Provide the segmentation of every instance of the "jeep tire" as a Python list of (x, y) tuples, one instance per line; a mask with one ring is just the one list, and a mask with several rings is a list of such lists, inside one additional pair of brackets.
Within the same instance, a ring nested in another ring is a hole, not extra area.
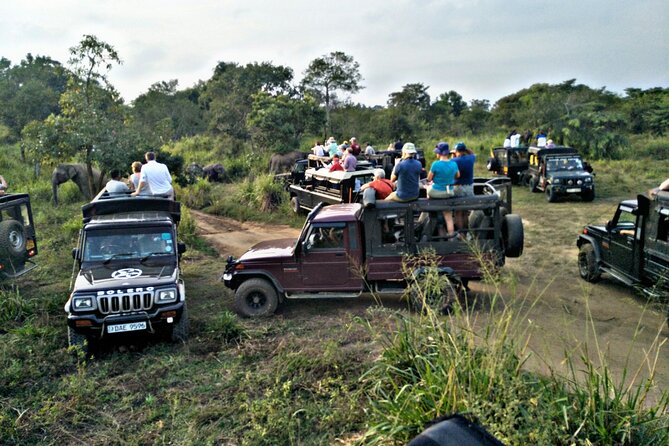
[(597, 264), (593, 246), (589, 243), (584, 243), (580, 248), (578, 256), (578, 267), (580, 276), (585, 280), (592, 283), (597, 282), (601, 276), (601, 273)]
[(189, 332), (189, 320), (187, 307), (185, 302), (184, 304), (181, 316), (178, 322), (172, 325), (171, 328), (170, 338), (173, 343), (184, 343), (188, 340)]
[(529, 177), (528, 184), (530, 192), (537, 192), (538, 181), (537, 180), (536, 176), (533, 175)]
[(502, 223), (502, 239), (504, 243), (505, 255), (507, 257), (513, 258), (520, 257), (523, 251), (524, 243), (524, 233), (522, 219), (519, 214), (509, 214), (504, 216)]
[(581, 194), (582, 201), (587, 202), (591, 202), (595, 199), (595, 194), (594, 185), (592, 189), (587, 189), (582, 191)]
[(295, 214), (300, 214), (302, 210), (300, 202), (297, 196), (293, 196), (290, 200), (291, 209), (292, 209)]
[(474, 235), (479, 239), (487, 239), (493, 237), (493, 221), (489, 216), (485, 214), (483, 210), (475, 210), (470, 213), (468, 223), (470, 230), (473, 230)]
[(67, 330), (68, 332), (68, 343), (69, 347), (80, 348), (84, 353), (88, 353), (90, 345), (90, 341), (87, 336), (79, 333), (74, 330), (68, 326)]
[(276, 290), (273, 285), (264, 279), (258, 278), (253, 278), (242, 283), (236, 290), (234, 300), (236, 313), (244, 317), (266, 317), (270, 316), (276, 311), (278, 304), (278, 295)]
[(9, 260), (14, 266), (18, 270), (17, 266), (23, 266), (26, 259), (26, 238), (24, 226), (20, 221), (14, 220), (5, 220), (0, 223), (0, 257)]
[(547, 186), (545, 190), (546, 198), (547, 201), (551, 203), (555, 202), (557, 199), (557, 195), (553, 187), (551, 186)]

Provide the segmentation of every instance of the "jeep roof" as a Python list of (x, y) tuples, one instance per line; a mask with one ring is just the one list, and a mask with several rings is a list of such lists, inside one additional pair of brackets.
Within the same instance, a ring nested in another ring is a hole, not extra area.
[(137, 223), (138, 221), (147, 222), (163, 223), (171, 225), (173, 222), (171, 215), (167, 212), (155, 211), (140, 211), (136, 212), (128, 212), (93, 216), (88, 223), (87, 227), (98, 225), (109, 225), (110, 223), (117, 224)]
[(124, 214), (128, 219), (127, 215), (131, 213), (135, 214), (133, 218), (136, 220), (145, 214), (150, 219), (150, 211), (159, 212), (169, 217), (173, 222), (178, 224), (180, 220), (180, 203), (172, 200), (160, 197), (132, 197), (127, 195), (113, 196), (108, 196), (100, 195), (95, 199), (82, 207), (83, 220), (86, 224), (94, 217), (98, 217), (102, 215)]
[(563, 146), (557, 146), (552, 148), (540, 147), (536, 147), (532, 146), (528, 148), (528, 153), (536, 155), (541, 158), (541, 157), (549, 155), (565, 155), (569, 154), (578, 155), (577, 149), (571, 147)]
[(327, 180), (334, 183), (338, 183), (352, 178), (361, 177), (365, 177), (373, 175), (373, 170), (370, 169), (358, 170), (350, 172), (344, 171), (337, 171), (331, 172), (325, 168), (315, 169), (311, 168), (306, 171), (306, 177), (310, 176), (316, 179), (323, 180)]
[(322, 223), (348, 221), (355, 221), (359, 220), (363, 208), (361, 204), (357, 203), (351, 203), (349, 204), (343, 204), (335, 206), (316, 207), (314, 210), (314, 214), (311, 220), (313, 224)]

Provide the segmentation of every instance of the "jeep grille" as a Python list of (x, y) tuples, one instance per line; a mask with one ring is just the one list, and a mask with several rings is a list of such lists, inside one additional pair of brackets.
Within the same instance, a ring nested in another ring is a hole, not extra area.
[(101, 314), (113, 314), (137, 311), (146, 310), (151, 308), (153, 301), (153, 291), (144, 291), (137, 293), (129, 293), (107, 294), (97, 297), (98, 307)]

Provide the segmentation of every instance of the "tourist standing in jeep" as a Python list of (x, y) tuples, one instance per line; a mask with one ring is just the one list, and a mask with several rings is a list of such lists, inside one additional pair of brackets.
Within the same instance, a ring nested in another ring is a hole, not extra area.
[(395, 167), (391, 176), (390, 181), (396, 184), (396, 190), (391, 193), (386, 199), (391, 201), (404, 202), (412, 201), (418, 199), (420, 192), (420, 176), (422, 169), (422, 165), (415, 157), (417, 153), (414, 143), (408, 142), (402, 146), (402, 159)]

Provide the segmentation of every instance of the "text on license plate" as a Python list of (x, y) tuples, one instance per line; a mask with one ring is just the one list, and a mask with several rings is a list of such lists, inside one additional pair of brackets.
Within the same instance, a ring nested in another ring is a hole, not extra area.
[(567, 193), (574, 193), (581, 192), (581, 189), (579, 188), (568, 188), (567, 191)]
[(130, 323), (114, 325), (109, 325), (107, 328), (108, 333), (114, 333), (134, 331), (141, 330), (146, 330), (146, 322), (133, 322), (135, 323)]

